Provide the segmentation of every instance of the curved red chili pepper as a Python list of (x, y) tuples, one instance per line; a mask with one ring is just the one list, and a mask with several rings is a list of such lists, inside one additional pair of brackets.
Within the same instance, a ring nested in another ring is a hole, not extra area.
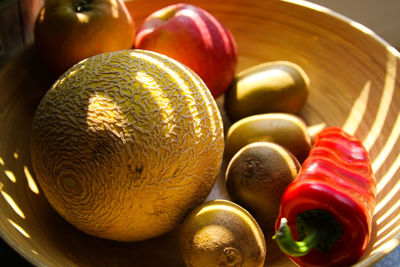
[[(276, 222), (277, 233), (274, 237), (284, 252), (296, 263), (302, 266), (347, 266), (357, 262), (367, 247), (370, 237), (373, 212), (375, 207), (376, 191), (376, 184), (368, 154), (361, 141), (353, 137), (336, 127), (330, 127), (322, 131), (316, 136), (313, 147), (308, 157), (303, 164), (297, 178), (287, 188), (281, 199), (280, 213)], [(291, 233), (292, 231), (296, 240), (302, 238), (301, 242), (293, 240)]]

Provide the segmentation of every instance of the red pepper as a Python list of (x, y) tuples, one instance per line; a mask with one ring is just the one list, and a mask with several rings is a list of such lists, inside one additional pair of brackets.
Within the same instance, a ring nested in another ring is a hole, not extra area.
[(355, 263), (362, 255), (366, 248), (370, 238), (372, 218), (376, 200), (376, 184), (368, 154), (361, 141), (353, 137), (336, 127), (331, 127), (321, 131), (315, 138), (314, 145), (308, 157), (303, 164), (297, 178), (288, 186), (282, 197), (280, 205), (280, 212), (276, 222), (276, 233), (274, 237), (281, 249), (297, 264), (301, 266), (347, 266)]

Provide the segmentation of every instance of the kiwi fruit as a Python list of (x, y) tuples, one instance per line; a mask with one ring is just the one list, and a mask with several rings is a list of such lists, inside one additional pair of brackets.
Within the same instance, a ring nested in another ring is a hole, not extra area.
[(260, 114), (247, 117), (235, 122), (228, 130), (225, 141), (225, 149), (224, 156), (227, 161), (229, 161), (237, 151), (246, 145), (255, 142), (264, 141), (276, 143), (288, 149), (297, 159), (301, 164), (309, 153), (311, 146), (311, 138), (308, 132), (307, 126), (301, 118), (295, 115), (287, 113), (267, 113), (265, 114)]
[(297, 113), (303, 106), (306, 102), (309, 92), (309, 78), (303, 69), (297, 64), (287, 61), (270, 61), (254, 66), (239, 72), (225, 95), (225, 109), (229, 118), (233, 121), (252, 115), (272, 112)]
[(266, 251), (265, 239), (261, 229), (250, 213), (240, 206), (228, 200), (217, 199), (203, 203), (193, 210), (185, 219), (182, 225), (179, 238), (180, 248), (181, 254), (186, 266), (197, 267), (262, 267), (265, 261)]
[(288, 185), (296, 178), (301, 166), (297, 159), (285, 148), (277, 144), (269, 142), (256, 142), (247, 145), (238, 151), (229, 163), (226, 172), (226, 185), (228, 194), (232, 201), (243, 207), (251, 213), (264, 231), (272, 232), (274, 229), (275, 221), (278, 215), (280, 202), (283, 193)]

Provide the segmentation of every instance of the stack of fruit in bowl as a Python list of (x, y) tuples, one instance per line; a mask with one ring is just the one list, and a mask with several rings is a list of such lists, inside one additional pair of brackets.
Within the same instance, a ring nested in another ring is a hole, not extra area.
[[(30, 142), (32, 166), (41, 189), (52, 207), (67, 221), (86, 234), (100, 238), (126, 242), (136, 242), (158, 237), (180, 227), (179, 242), (182, 259), (188, 266), (261, 266), (265, 265), (269, 241), (272, 237), (293, 262), (303, 266), (341, 266), (355, 263), (363, 254), (369, 241), (376, 194), (376, 186), (368, 154), (360, 141), (338, 127), (328, 127), (311, 136), (304, 120), (297, 115), (308, 101), (310, 79), (301, 66), (288, 61), (265, 62), (237, 72), (238, 52), (235, 36), (209, 12), (198, 6), (181, 3), (158, 9), (136, 24), (134, 4), (117, 0), (53, 0), (46, 3), (38, 15), (35, 27), (35, 47), (42, 61), (57, 79), (43, 97), (34, 116)], [(216, 184), (217, 178), (221, 173), (228, 198), (205, 201)], [(353, 218), (344, 217), (353, 213)]]

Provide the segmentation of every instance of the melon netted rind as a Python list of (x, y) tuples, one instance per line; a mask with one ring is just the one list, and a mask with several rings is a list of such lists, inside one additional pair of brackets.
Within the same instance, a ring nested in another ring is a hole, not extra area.
[(101, 54), (87, 59), (77, 64), (60, 77), (45, 95), (36, 112), (32, 129), (31, 148), (32, 164), (39, 183), (51, 205), (68, 221), (84, 232), (103, 238), (125, 241), (142, 240), (160, 235), (170, 230), (196, 205), (203, 201), (209, 193), (220, 170), (224, 145), (223, 127), (220, 113), (211, 94), (200, 78), (187, 67), (165, 56), (153, 52), (141, 50), (127, 50)]

